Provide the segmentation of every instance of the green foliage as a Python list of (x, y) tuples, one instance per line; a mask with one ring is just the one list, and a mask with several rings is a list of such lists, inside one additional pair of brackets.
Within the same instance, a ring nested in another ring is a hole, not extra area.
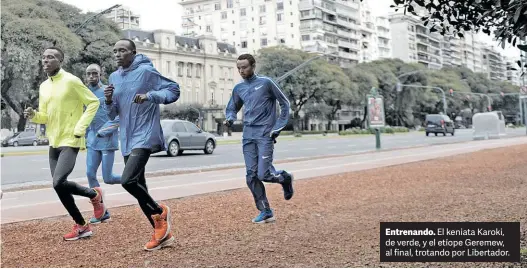
[[(405, 13), (410, 13), (416, 16), (420, 16), (424, 24), (431, 29), (431, 32), (439, 32), (441, 35), (452, 34), (462, 38), (465, 31), (473, 31), (477, 32), (481, 31), (489, 35), (494, 34), (504, 48), (506, 43), (512, 43), (513, 47), (519, 41), (525, 37), (527, 33), (527, 3), (523, 1), (497, 0), (460, 1), (442, 0), (429, 1), (425, 0), (393, 0), (395, 11), (403, 9)], [(416, 7), (421, 7), (426, 9), (428, 14), (423, 15), (416, 12)]]
[(82, 78), (86, 67), (91, 63), (100, 63), (109, 70), (114, 70), (111, 63), (112, 53), (108, 44), (113, 44), (119, 37), (120, 33), (117, 27), (111, 22), (101, 19), (95, 21), (77, 35), (72, 31), (92, 14), (81, 14), (79, 9), (59, 1), (35, 0), (18, 1), (12, 0), (5, 0), (1, 3), (2, 13), (1, 28), (2, 42), (1, 58), (2, 64), (2, 87), (1, 92), (2, 98), (10, 108), (14, 110), (20, 117), (18, 129), (23, 130), (25, 126), (25, 120), (22, 116), (23, 110), (28, 106), (38, 107), (38, 87), (46, 78), (41, 66), (41, 54), (46, 47), (54, 45), (62, 49), (65, 54), (63, 68)]

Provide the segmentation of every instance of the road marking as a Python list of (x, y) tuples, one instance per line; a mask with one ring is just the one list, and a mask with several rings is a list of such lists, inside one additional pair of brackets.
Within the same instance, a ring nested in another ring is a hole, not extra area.
[(46, 170), (50, 170), (50, 168), (40, 168)]

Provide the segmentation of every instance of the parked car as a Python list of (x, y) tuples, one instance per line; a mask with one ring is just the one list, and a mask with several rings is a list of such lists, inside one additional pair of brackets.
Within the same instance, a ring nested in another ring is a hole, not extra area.
[(426, 117), (425, 124), (425, 128), (426, 136), (429, 136), (430, 133), (434, 133), (437, 137), (438, 133), (441, 133), (445, 136), (448, 132), (449, 133), (453, 136), (455, 132), (455, 128), (454, 123), (447, 115), (437, 114), (428, 114)]
[(35, 132), (33, 131), (24, 131), (22, 132), (18, 132), (16, 133), (12, 136), (7, 138), (2, 141), (2, 145), (3, 147), (12, 146), (16, 147), (18, 146), (31, 145), (35, 146), (39, 145), (39, 140)]
[(203, 150), (205, 154), (212, 154), (217, 144), (216, 137), (212, 134), (204, 131), (191, 122), (183, 120), (161, 120), (161, 124), (166, 142), (168, 146), (167, 154), (173, 157), (182, 154), (184, 150)]

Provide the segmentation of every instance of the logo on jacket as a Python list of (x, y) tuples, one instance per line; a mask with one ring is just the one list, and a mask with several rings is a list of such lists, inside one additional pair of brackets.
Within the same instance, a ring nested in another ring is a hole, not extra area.
[(257, 90), (261, 88), (263, 86), (261, 85), (257, 87), (255, 87), (255, 90)]

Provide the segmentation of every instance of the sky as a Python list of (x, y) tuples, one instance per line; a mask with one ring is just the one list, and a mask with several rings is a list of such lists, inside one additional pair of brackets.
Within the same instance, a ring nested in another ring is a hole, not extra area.
[[(184, 32), (181, 23), (181, 17), (183, 14), (183, 9), (179, 4), (180, 0), (59, 0), (75, 6), (86, 12), (90, 11), (94, 12), (106, 9), (116, 4), (121, 4), (130, 8), (135, 13), (140, 14), (140, 20), (141, 28), (148, 31), (149, 30), (162, 29), (171, 30), (180, 35)], [(374, 16), (386, 15), (394, 11), (389, 7), (393, 2), (393, 0), (363, 0), (368, 2), (372, 7), (372, 12)], [(497, 41), (492, 41), (492, 37), (485, 34), (479, 34), (480, 40), (492, 45), (505, 56), (511, 57), (519, 59), (519, 50), (510, 46), (504, 50), (499, 46)], [(375, 1), (375, 5), (371, 4)]]

